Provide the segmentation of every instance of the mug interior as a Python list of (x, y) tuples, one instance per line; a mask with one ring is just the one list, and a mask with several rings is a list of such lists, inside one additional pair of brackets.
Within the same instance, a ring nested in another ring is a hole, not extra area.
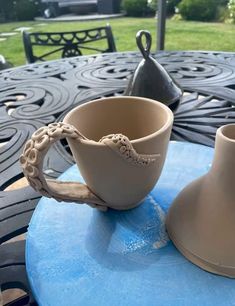
[(134, 140), (145, 137), (158, 131), (167, 124), (170, 124), (169, 114), (171, 111), (163, 104), (149, 99), (134, 97), (116, 97), (112, 98), (106, 98), (89, 102), (78, 107), (69, 112), (65, 117), (64, 122), (71, 124), (86, 137), (91, 140), (98, 141), (105, 135), (120, 133), (126, 136), (131, 140)]
[(229, 140), (234, 141), (235, 141), (235, 124), (230, 124), (223, 126), (221, 129), (221, 131), (222, 135), (229, 139)]

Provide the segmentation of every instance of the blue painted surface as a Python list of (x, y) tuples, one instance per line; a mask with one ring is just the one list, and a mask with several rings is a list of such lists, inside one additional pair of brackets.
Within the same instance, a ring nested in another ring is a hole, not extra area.
[[(166, 162), (161, 176), (156, 186), (142, 205), (135, 209), (121, 212), (110, 210), (106, 213), (100, 212), (85, 205), (79, 205), (59, 203), (52, 199), (42, 198), (35, 211), (29, 227), (26, 250), (26, 259), (28, 276), (36, 298), (40, 305), (96, 306), (146, 306), (159, 305), (175, 306), (182, 305), (189, 306), (235, 305), (235, 280), (211, 274), (202, 270), (185, 259), (176, 249), (169, 240), (165, 231), (164, 221), (166, 212), (175, 197), (184, 186), (197, 177), (207, 172), (210, 167), (213, 155), (213, 149), (206, 147), (187, 143), (171, 142), (169, 148)], [(61, 178), (65, 180), (82, 180), (77, 168), (73, 165)]]

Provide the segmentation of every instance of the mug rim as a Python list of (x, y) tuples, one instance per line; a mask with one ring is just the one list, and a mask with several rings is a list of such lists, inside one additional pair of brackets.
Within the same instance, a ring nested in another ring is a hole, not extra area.
[[(140, 100), (145, 101), (149, 103), (152, 103), (163, 109), (166, 113), (167, 115), (167, 119), (163, 126), (159, 129), (158, 130), (143, 137), (134, 139), (129, 141), (133, 144), (141, 143), (142, 142), (153, 138), (167, 130), (173, 123), (174, 117), (173, 113), (168, 106), (159, 101), (143, 97), (135, 96), (118, 96), (114, 97), (106, 97), (93, 100), (82, 104), (75, 107), (68, 112), (65, 116), (63, 120), (64, 123), (70, 124), (68, 121), (72, 113), (77, 111), (79, 109), (85, 107), (89, 104), (98, 103), (96, 102), (106, 101), (107, 99), (112, 100), (121, 100), (125, 99), (134, 100)], [(103, 146), (105, 144), (96, 141), (97, 145), (101, 145)], [(83, 139), (84, 142), (89, 141), (90, 143), (91, 139), (86, 139), (88, 140)]]
[(234, 127), (235, 130), (235, 123), (229, 123), (231, 124), (226, 124), (222, 126), (217, 129), (217, 133), (216, 134), (224, 140), (226, 140), (228, 142), (235, 143), (235, 137), (234, 139), (232, 138), (231, 138), (225, 134), (225, 130), (229, 129), (230, 127)]

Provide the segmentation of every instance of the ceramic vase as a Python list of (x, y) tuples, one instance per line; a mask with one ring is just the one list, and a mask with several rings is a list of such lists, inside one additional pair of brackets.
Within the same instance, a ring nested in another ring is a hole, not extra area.
[(170, 237), (175, 245), (183, 255), (195, 264), (210, 272), (234, 278), (235, 276), (235, 124), (230, 124), (222, 127), (217, 130), (214, 157), (212, 165), (208, 173), (200, 178), (194, 181), (181, 191), (175, 200), (168, 213), (167, 220), (167, 229)]

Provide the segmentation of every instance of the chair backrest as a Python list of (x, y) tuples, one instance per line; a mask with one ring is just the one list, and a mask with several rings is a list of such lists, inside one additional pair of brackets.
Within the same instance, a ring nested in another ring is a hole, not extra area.
[[(116, 52), (116, 48), (112, 32), (110, 25), (106, 25), (105, 27), (100, 27), (83, 30), (68, 32), (57, 32), (31, 33), (23, 32), (23, 40), (27, 62), (29, 63), (33, 63), (37, 61), (43, 61), (48, 60), (48, 57), (56, 53), (60, 53), (60, 57), (70, 57), (82, 55), (82, 50), (88, 50), (93, 53), (102, 52), (100, 53), (109, 52)], [(35, 46), (47, 47), (46, 53), (43, 53), (37, 56), (33, 50)], [(106, 47), (99, 48), (93, 43), (100, 40), (106, 40)], [(48, 50), (50, 46), (52, 51)]]

